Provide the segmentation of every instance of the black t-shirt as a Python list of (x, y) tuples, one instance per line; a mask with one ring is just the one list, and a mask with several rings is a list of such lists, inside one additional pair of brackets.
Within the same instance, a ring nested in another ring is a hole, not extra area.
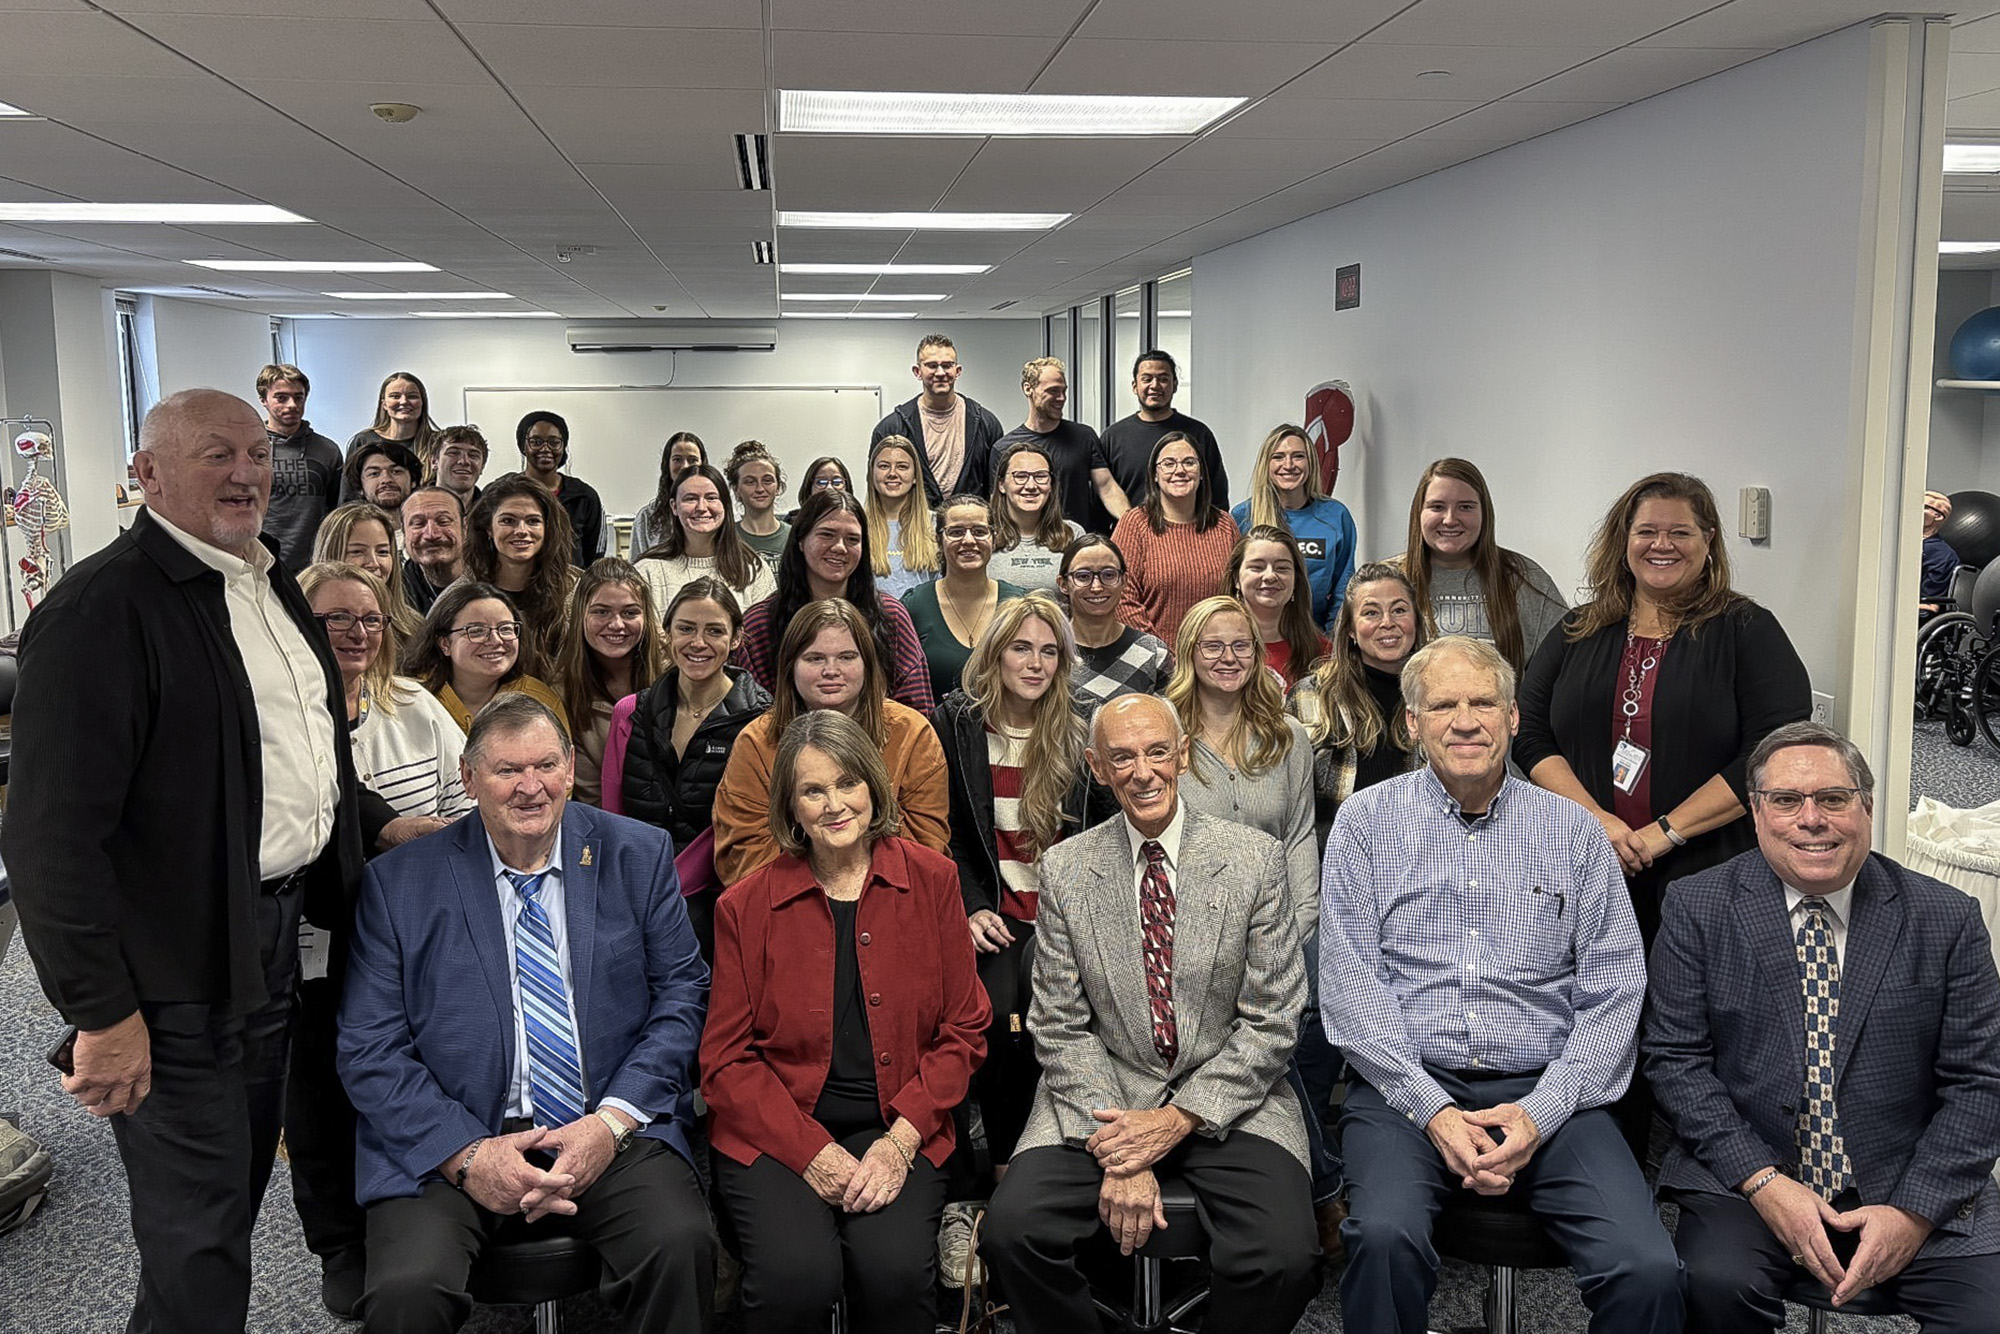
[(875, 1073), (875, 1059), (858, 965), (855, 936), (858, 902), (827, 899), (835, 927), (834, 1010), (832, 1056), (827, 1077), (814, 1109), (814, 1119), (837, 1137), (884, 1125)]
[(575, 535), (574, 563), (584, 569), (606, 553), (606, 520), (600, 496), (590, 485), (571, 475), (559, 474), (557, 498), (569, 515)]
[(1146, 422), (1135, 414), (1114, 423), (1103, 433), (1101, 447), (1108, 466), (1134, 508), (1143, 505), (1150, 492), (1149, 462), (1153, 448), (1162, 437), (1175, 430), (1187, 434), (1193, 442), (1205, 476), (1209, 478), (1212, 504), (1226, 512), (1231, 508), (1228, 477), (1216, 439), (1207, 425), (1176, 410), (1164, 422)]
[(1050, 433), (1036, 432), (1024, 424), (1009, 431), (992, 446), (987, 472), (990, 478), (999, 478), (999, 460), (1008, 447), (1018, 441), (1032, 441), (1048, 455), (1053, 476), (1053, 485), (1065, 517), (1079, 524), (1086, 531), (1110, 534), (1112, 519), (1100, 500), (1091, 475), (1094, 468), (1109, 467), (1098, 434), (1085, 424), (1064, 420)]

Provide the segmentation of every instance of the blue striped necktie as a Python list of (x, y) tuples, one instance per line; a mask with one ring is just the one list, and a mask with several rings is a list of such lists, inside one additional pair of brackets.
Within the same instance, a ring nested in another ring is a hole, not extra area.
[(547, 912), (536, 896), (548, 871), (531, 875), (509, 871), (505, 873), (523, 900), (516, 919), (515, 954), (521, 1004), (528, 1043), (530, 1086), (534, 1123), (553, 1128), (571, 1123), (584, 1115), (584, 1095), (580, 1059), (554, 937)]

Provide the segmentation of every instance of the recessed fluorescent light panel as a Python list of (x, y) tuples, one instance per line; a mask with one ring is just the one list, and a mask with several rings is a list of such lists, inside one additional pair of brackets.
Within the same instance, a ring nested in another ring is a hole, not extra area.
[(384, 261), (188, 260), (188, 264), (216, 271), (258, 273), (358, 273), (363, 274), (437, 272), (436, 266), (414, 261)]
[(993, 266), (981, 264), (951, 264), (895, 263), (873, 264), (841, 263), (785, 263), (778, 266), (782, 274), (837, 276), (886, 275), (920, 276), (969, 275), (987, 273)]
[(903, 302), (916, 303), (941, 301), (947, 299), (946, 294), (831, 293), (786, 292), (781, 294), (782, 300), (830, 302), (848, 301), (855, 302)]
[(97, 204), (69, 202), (0, 202), (0, 221), (62, 223), (151, 223), (193, 225), (308, 223), (312, 219), (269, 205), (158, 203)]
[(1943, 146), (1943, 171), (1948, 174), (2000, 173), (2000, 144), (1966, 143), (1948, 143)]
[(1113, 137), (1194, 134), (1245, 104), (1246, 97), (1220, 97), (948, 93), (779, 90), (779, 130), (797, 133), (1023, 137), (1052, 136)]
[(439, 319), (520, 319), (563, 318), (558, 312), (538, 311), (517, 311), (509, 312), (487, 311), (415, 311), (410, 314), (416, 318)]
[(1939, 254), (1944, 255), (1981, 254), (2000, 251), (2000, 242), (1964, 241), (1940, 241), (1939, 246)]
[(342, 291), (321, 293), (333, 299), (365, 301), (370, 300), (405, 301), (428, 300), (450, 301), (473, 300), (514, 300), (511, 294), (492, 291), (452, 291), (430, 292), (408, 291), (401, 292), (379, 291)]
[(787, 319), (913, 319), (916, 312), (887, 312), (877, 311), (837, 312), (815, 311), (789, 311), (781, 313), (781, 317)]
[(1067, 221), (1071, 215), (1066, 213), (883, 212), (781, 211), (778, 217), (779, 225), (784, 227), (830, 229), (1013, 231), (1049, 230)]

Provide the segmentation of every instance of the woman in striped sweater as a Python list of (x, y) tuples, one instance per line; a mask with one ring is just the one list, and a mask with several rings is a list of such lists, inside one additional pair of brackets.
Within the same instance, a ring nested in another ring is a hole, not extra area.
[(1194, 604), (1217, 592), (1220, 576), (1240, 535), (1236, 522), (1212, 503), (1211, 481), (1203, 472), (1196, 446), (1184, 432), (1168, 432), (1153, 446), (1148, 471), (1154, 483), (1144, 505), (1130, 509), (1118, 522), (1112, 536), (1124, 557), (1127, 571), (1119, 609), (1122, 622), (1174, 644), (1183, 617)]

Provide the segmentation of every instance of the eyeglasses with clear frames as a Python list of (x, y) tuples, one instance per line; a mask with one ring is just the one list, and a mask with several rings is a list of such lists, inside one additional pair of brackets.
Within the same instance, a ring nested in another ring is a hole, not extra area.
[(1149, 747), (1143, 752), (1113, 751), (1106, 757), (1112, 770), (1121, 774), (1128, 773), (1135, 768), (1142, 754), (1152, 768), (1167, 766), (1176, 758), (1177, 749), (1170, 745), (1160, 744)]
[(1787, 789), (1751, 789), (1751, 795), (1763, 802), (1767, 809), (1782, 815), (1795, 815), (1801, 811), (1806, 801), (1811, 800), (1820, 813), (1832, 815), (1842, 814), (1852, 808), (1864, 795), (1864, 790), (1856, 787), (1834, 786), (1808, 793)]
[(1017, 471), (1011, 471), (1006, 475), (1007, 480), (1017, 485), (1033, 484), (1039, 486), (1047, 486), (1051, 480), (1051, 472), (1044, 470), (1031, 472)]
[(839, 476), (829, 477), (814, 478), (812, 485), (815, 490), (837, 489), (846, 490), (847, 482)]
[(491, 624), (473, 623), (453, 628), (447, 635), (463, 635), (468, 642), (482, 643), (497, 635), (501, 641), (516, 641), (521, 633), (521, 623), (516, 620)]
[(325, 613), (315, 613), (315, 618), (332, 634), (344, 634), (359, 625), (367, 635), (378, 635), (382, 633), (387, 619), (379, 613), (357, 615), (343, 610)]
[(1227, 656), (1243, 659), (1249, 659), (1254, 655), (1255, 645), (1252, 641), (1240, 640), (1227, 642), (1203, 640), (1196, 644), (1198, 655), (1205, 661), (1216, 662)]
[(992, 528), (982, 525), (961, 525), (943, 529), (944, 540), (955, 542), (968, 539), (983, 540), (992, 537)]

